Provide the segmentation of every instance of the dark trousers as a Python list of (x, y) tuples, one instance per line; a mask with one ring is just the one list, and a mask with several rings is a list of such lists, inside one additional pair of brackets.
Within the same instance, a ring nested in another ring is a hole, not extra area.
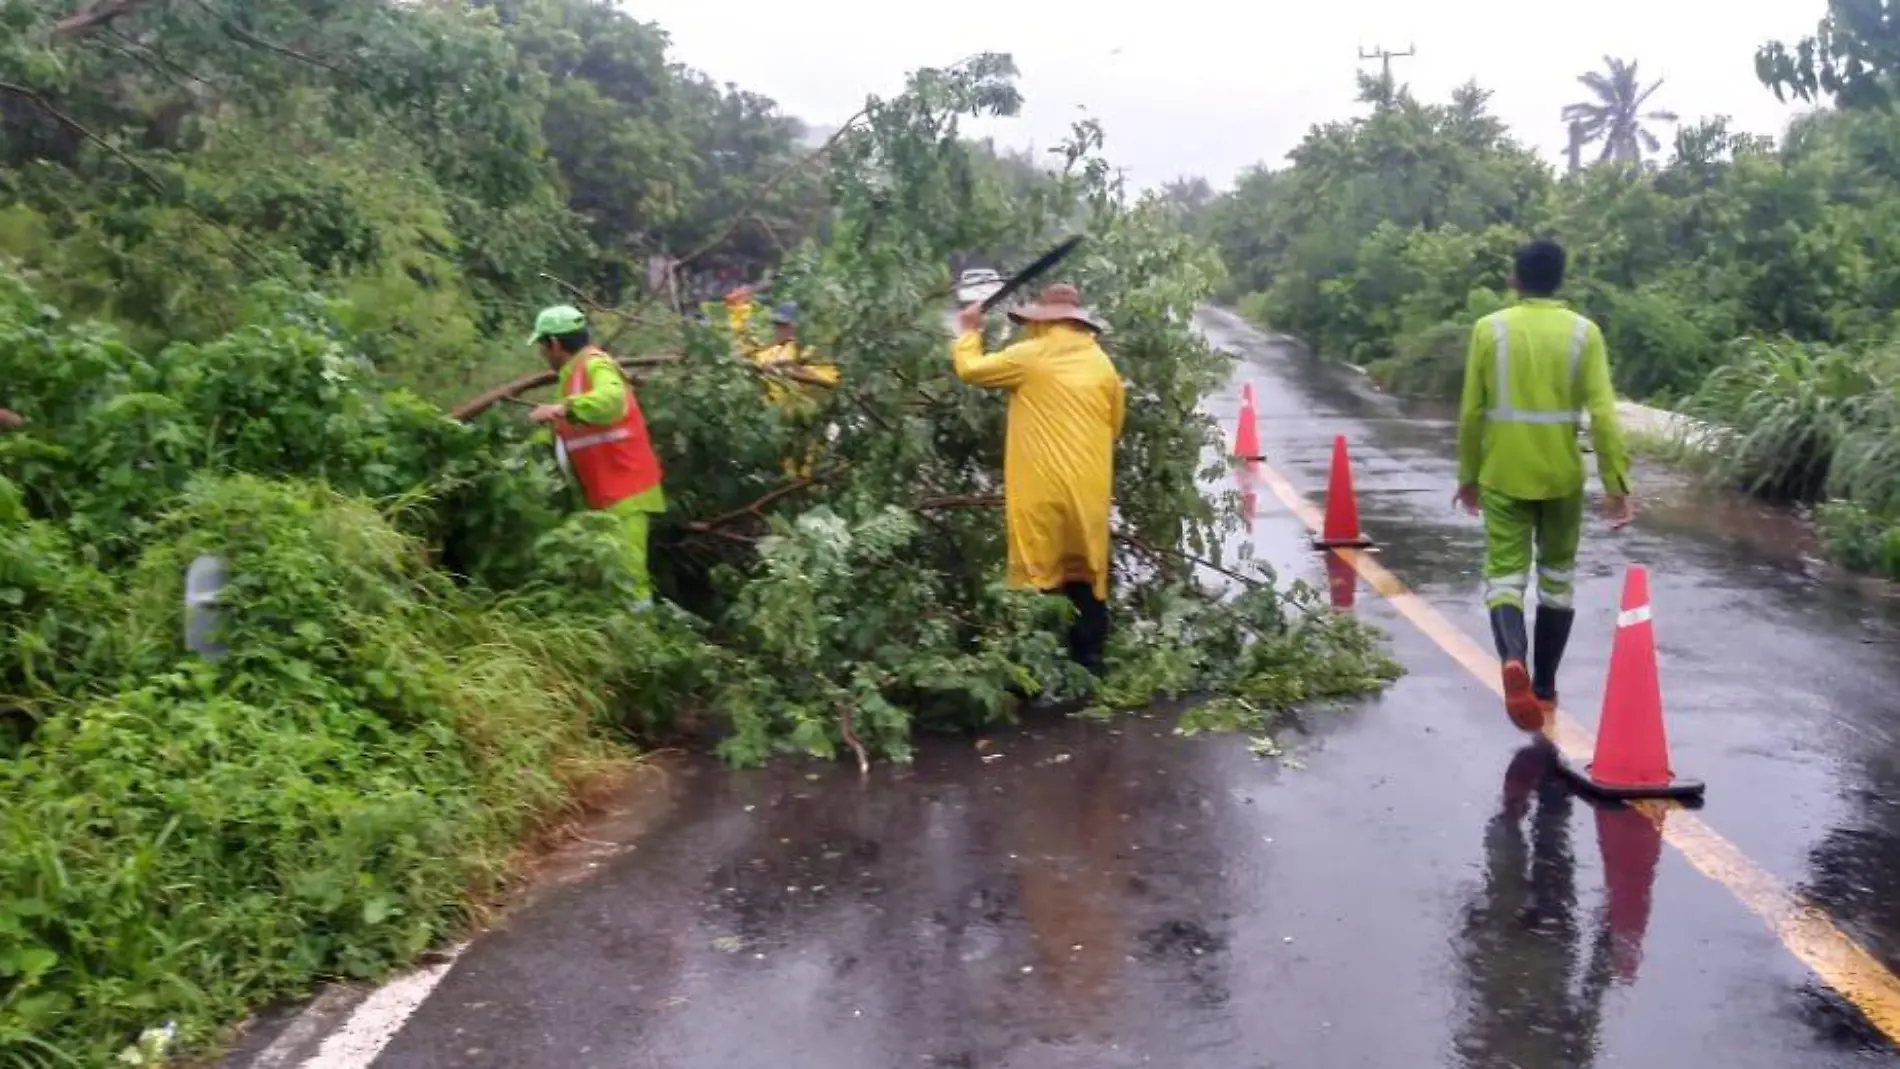
[(1070, 582), (1063, 585), (1058, 592), (1069, 599), (1077, 613), (1070, 626), (1067, 638), (1071, 659), (1097, 676), (1104, 675), (1104, 659), (1109, 630), (1108, 604), (1095, 596), (1092, 583), (1086, 582)]

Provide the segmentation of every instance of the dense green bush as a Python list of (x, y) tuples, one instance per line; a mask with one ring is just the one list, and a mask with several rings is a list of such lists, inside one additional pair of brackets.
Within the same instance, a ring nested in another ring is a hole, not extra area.
[(1900, 580), (1900, 523), (1889, 514), (1883, 515), (1848, 501), (1834, 501), (1823, 504), (1816, 512), (1821, 534), (1830, 553), (1847, 568)]
[[(31, 1054), (35, 1038), (101, 1064), (137, 1030), (177, 1018), (190, 1045), (258, 1000), (299, 990), (315, 975), (372, 976), (448, 935), (466, 893), (492, 886), (525, 827), (564, 804), (576, 785), (620, 760), (589, 722), (599, 709), (599, 634), (550, 632), (537, 621), (463, 593), (427, 566), (424, 548), (364, 503), (311, 486), (241, 477), (193, 484), (163, 519), (116, 609), (77, 600), (99, 592), (72, 590), (40, 615), (117, 623), (119, 672), (139, 674), (124, 690), (48, 707), (28, 746), (0, 764), (0, 999), (0, 1051)], [(227, 601), (229, 658), (216, 667), (181, 658), (178, 611), (181, 563), (210, 548), (228, 555), (235, 576)]]

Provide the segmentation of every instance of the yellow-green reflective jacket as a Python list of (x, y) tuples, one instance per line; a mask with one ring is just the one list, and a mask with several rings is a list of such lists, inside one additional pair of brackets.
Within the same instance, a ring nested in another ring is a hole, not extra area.
[(1483, 486), (1521, 500), (1546, 500), (1580, 493), (1585, 480), (1579, 433), (1582, 414), (1588, 412), (1603, 487), (1610, 493), (1628, 493), (1628, 458), (1618, 422), (1606, 348), (1598, 325), (1555, 300), (1531, 299), (1480, 320), (1475, 326), (1467, 359), (1459, 428), (1459, 484)]

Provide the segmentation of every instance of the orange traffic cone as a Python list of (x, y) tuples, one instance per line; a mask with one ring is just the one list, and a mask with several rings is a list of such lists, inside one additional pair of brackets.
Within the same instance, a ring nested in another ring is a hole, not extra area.
[(1611, 963), (1617, 978), (1627, 984), (1636, 979), (1652, 903), (1652, 893), (1662, 848), (1662, 828), (1658, 821), (1668, 812), (1662, 809), (1653, 820), (1649, 814), (1621, 806), (1606, 806), (1596, 809), (1597, 834), (1604, 870)]
[(1255, 399), (1252, 384), (1243, 384), (1240, 408), (1232, 451), (1232, 458), (1248, 463), (1255, 463), (1265, 460), (1259, 446)]
[(1701, 781), (1677, 778), (1671, 770), (1664, 726), (1647, 572), (1642, 565), (1633, 565), (1628, 569), (1617, 625), (1594, 760), (1580, 771), (1567, 761), (1562, 767), (1580, 786), (1593, 793), (1610, 798), (1667, 797), (1682, 798), (1699, 797), (1705, 789)]
[(1374, 543), (1360, 532), (1358, 512), (1346, 440), (1343, 435), (1335, 437), (1322, 537), (1313, 541), (1316, 549), (1369, 548)]

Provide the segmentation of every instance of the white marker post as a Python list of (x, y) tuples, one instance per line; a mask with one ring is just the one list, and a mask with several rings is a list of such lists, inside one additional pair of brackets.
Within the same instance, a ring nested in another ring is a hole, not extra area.
[(212, 663), (220, 662), (228, 651), (219, 637), (222, 616), (217, 606), (228, 580), (228, 565), (221, 557), (203, 554), (191, 563), (186, 574), (184, 601), (186, 647)]

